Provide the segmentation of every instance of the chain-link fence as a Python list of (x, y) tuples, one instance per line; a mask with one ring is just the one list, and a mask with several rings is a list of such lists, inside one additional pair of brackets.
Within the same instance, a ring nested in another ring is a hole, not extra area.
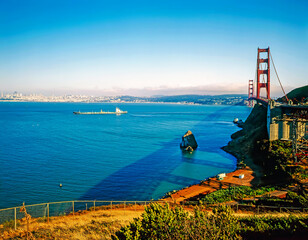
[[(155, 202), (156, 203), (168, 203), (171, 205), (178, 205), (173, 202), (161, 201), (115, 201), (83, 200), (76, 200), (72, 201), (68, 201), (44, 203), (31, 205), (26, 205), (25, 208), (28, 214), (30, 214), (32, 218), (43, 218), (49, 223), (49, 217), (62, 216), (72, 214), (73, 216), (76, 212), (87, 211), (95, 211), (99, 209), (120, 209), (139, 210), (144, 208), (147, 204)], [(308, 213), (308, 208), (290, 207), (269, 206), (257, 205), (259, 206), (235, 203), (231, 204), (226, 203), (223, 205), (228, 205), (236, 212), (240, 211), (254, 213), (252, 214), (267, 213)], [(25, 213), (21, 211), (22, 206), (4, 209), (0, 209), (0, 225), (6, 222), (10, 222), (14, 223), (14, 227), (16, 230), (18, 221), (19, 220), (25, 217)], [(200, 204), (200, 201), (188, 201), (180, 203), (182, 206), (190, 208)], [(218, 205), (205, 205), (206, 208), (211, 209)]]
[[(49, 217), (69, 215), (70, 214), (74, 214), (77, 212), (90, 210), (94, 211), (98, 209), (114, 209), (118, 208), (136, 210), (140, 208), (140, 206), (143, 207), (152, 202), (163, 203), (167, 201), (110, 201), (88, 200), (75, 200), (73, 201), (69, 201), (55, 202), (45, 203), (30, 205), (25, 205), (25, 208), (28, 214), (30, 214), (32, 218), (45, 218), (49, 223)], [(7, 222), (14, 221), (15, 229), (17, 225), (17, 221), (25, 217), (25, 213), (21, 211), (22, 206), (4, 209), (0, 209), (0, 224)]]

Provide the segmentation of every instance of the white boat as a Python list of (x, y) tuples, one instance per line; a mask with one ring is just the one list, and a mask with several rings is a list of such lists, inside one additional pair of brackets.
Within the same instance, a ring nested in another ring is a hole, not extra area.
[(118, 114), (116, 115), (125, 114), (128, 112), (126, 111), (124, 111), (120, 110), (117, 106), (116, 109), (116, 111), (114, 112), (106, 112), (101, 110), (100, 112), (79, 112), (81, 111), (76, 112), (76, 111), (72, 113), (77, 114), (85, 114), (89, 115), (96, 114)]

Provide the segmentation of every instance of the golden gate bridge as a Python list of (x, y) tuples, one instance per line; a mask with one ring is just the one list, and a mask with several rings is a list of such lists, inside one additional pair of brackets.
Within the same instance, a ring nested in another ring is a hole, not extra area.
[[(268, 136), (270, 141), (277, 140), (292, 141), (292, 146), (293, 156), (296, 162), (308, 163), (308, 104), (293, 104), (286, 94), (279, 78), (269, 47), (267, 48), (258, 48), (257, 56), (256, 77), (256, 84), (254, 84), (254, 80), (248, 80), (248, 98), (249, 106), (253, 107), (255, 103), (262, 105), (267, 108), (267, 122)], [(271, 77), (270, 73), (271, 67), (271, 63), (272, 63), (279, 83), (287, 103), (280, 103), (270, 98), (270, 83)], [(261, 90), (265, 88), (265, 96), (261, 97)], [(256, 87), (256, 92), (254, 91)]]

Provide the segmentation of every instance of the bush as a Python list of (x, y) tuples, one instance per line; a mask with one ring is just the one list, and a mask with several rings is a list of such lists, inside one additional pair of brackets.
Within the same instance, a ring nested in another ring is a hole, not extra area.
[(266, 193), (274, 191), (276, 189), (273, 187), (267, 187), (253, 188), (246, 186), (240, 186), (236, 187), (231, 187), (227, 189), (218, 190), (209, 194), (206, 195), (201, 201), (207, 204), (213, 204), (227, 202), (234, 200), (236, 201), (240, 200), (244, 198), (252, 197), (262, 195)]
[(256, 163), (263, 166), (267, 176), (274, 176), (283, 178), (287, 182), (290, 180), (287, 178), (291, 178), (293, 174), (293, 170), (294, 160), (292, 153), (292, 142), (288, 141), (283, 141), (279, 140), (271, 141), (263, 139), (265, 140), (258, 141), (253, 152), (258, 153), (258, 158)]
[(308, 198), (307, 194), (304, 193), (304, 192), (300, 195), (294, 192), (288, 192), (287, 195), (287, 199), (289, 199), (293, 201), (293, 205), (296, 206), (298, 206), (306, 208), (308, 207)]
[(308, 217), (298, 217), (291, 215), (287, 217), (275, 217), (271, 216), (261, 217), (256, 217), (256, 216), (245, 218), (239, 218), (240, 226), (240, 232), (239, 230), (240, 235), (246, 239), (250, 239), (253, 235), (254, 237), (258, 236), (262, 238), (270, 239), (271, 236), (283, 236), (285, 237), (289, 235), (300, 234), (308, 232)]
[(145, 210), (141, 218), (135, 220), (129, 225), (123, 228), (119, 231), (111, 238), (120, 240), (127, 239), (136, 239), (134, 240), (143, 239), (181, 239), (185, 240), (192, 239), (241, 239), (237, 234), (239, 225), (230, 208), (221, 206), (213, 210), (212, 216), (196, 207), (192, 215), (190, 215), (180, 207), (177, 207), (173, 209), (169, 207), (169, 205), (150, 204)]
[(141, 218), (136, 219), (129, 225), (123, 228), (111, 237), (115, 240), (143, 240), (152, 239), (156, 240), (161, 239), (179, 239), (183, 240), (208, 239), (242, 239), (271, 239), (272, 236), (285, 236), (303, 234), (307, 234), (308, 230), (308, 216), (302, 216), (299, 217), (291, 215), (287, 217), (260, 216), (244, 217), (236, 217), (232, 214), (232, 210), (228, 207), (224, 206), (219, 206), (213, 210), (213, 214), (209, 214), (196, 206), (193, 213), (189, 214), (181, 208), (177, 207), (173, 209), (166, 205), (152, 204), (145, 209)]

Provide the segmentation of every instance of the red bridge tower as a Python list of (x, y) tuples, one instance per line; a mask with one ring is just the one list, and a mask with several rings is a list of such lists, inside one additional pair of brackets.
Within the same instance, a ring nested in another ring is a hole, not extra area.
[[(257, 65), (257, 85), (256, 98), (260, 99), (260, 92), (261, 88), (265, 88), (266, 90), (267, 96), (264, 98), (269, 99), (270, 99), (270, 49), (269, 47), (265, 49), (262, 49), (258, 48)], [(260, 53), (267, 53), (267, 56), (264, 58), (260, 58)], [(261, 80), (261, 74), (262, 76), (262, 83)]]
[(254, 87), (253, 80), (249, 80), (248, 91), (248, 96), (249, 106), (252, 107), (253, 107), (254, 104), (253, 100), (249, 99), (253, 97), (254, 97)]

